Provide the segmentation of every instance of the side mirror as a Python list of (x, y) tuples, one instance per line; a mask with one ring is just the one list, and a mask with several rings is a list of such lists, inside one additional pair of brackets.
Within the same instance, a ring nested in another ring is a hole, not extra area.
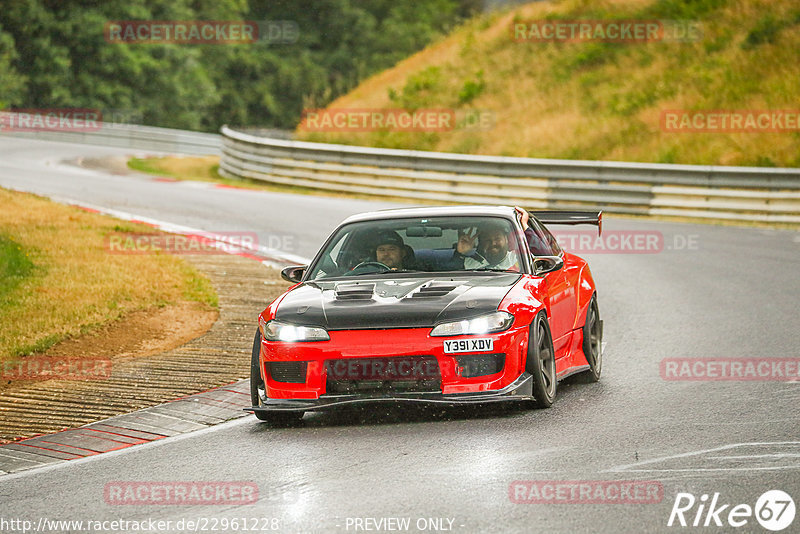
[(302, 266), (292, 266), (282, 269), (281, 273), (281, 277), (288, 282), (295, 283), (300, 282), (308, 266), (304, 265)]
[(564, 264), (564, 262), (562, 258), (558, 256), (539, 256), (533, 258), (533, 265), (534, 275), (541, 276), (550, 272), (556, 271), (562, 268)]

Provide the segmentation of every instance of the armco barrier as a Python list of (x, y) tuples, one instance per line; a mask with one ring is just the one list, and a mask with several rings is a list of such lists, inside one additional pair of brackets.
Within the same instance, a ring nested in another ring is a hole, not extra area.
[(219, 173), (232, 178), (246, 178), (273, 183), (355, 193), (461, 203), (517, 204), (540, 209), (600, 208), (610, 213), (681, 216), (696, 219), (725, 219), (800, 224), (800, 169), (788, 168), (732, 167), (498, 157), (374, 148), (306, 142), (255, 136), (225, 127), (221, 129), (223, 145)]
[[(53, 129), (49, 130), (5, 131), (0, 126), (0, 135), (37, 139), (108, 146), (182, 154), (219, 154), (221, 150), (221, 136), (217, 134), (144, 126), (115, 123), (100, 123), (96, 129), (74, 130), (76, 131)], [(4, 117), (11, 114), (0, 112)], [(13, 124), (7, 119), (4, 124)]]

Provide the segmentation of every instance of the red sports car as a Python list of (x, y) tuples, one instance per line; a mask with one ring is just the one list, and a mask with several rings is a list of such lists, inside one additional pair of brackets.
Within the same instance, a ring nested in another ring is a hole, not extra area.
[(595, 284), (586, 261), (561, 249), (545, 224), (595, 224), (601, 232), (601, 212), (525, 211), (513, 207), (459, 206), (398, 209), (361, 214), (346, 219), (329, 237), (310, 265), (285, 268), (281, 276), (295, 284), (261, 313), (252, 351), (251, 384), (252, 411), (259, 419), (283, 424), (301, 419), (305, 412), (354, 403), (387, 402), (445, 403), (451, 405), (500, 401), (531, 401), (539, 407), (549, 407), (555, 399), (558, 380), (579, 372), (590, 381), (599, 380), (602, 363), (602, 322), (599, 315)]

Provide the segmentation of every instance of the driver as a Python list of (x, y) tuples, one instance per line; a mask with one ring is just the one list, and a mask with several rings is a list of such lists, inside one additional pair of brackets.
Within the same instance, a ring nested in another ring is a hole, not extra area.
[(403, 268), (407, 253), (406, 247), (400, 235), (394, 231), (389, 230), (380, 232), (376, 241), (375, 257), (377, 261), (395, 270)]

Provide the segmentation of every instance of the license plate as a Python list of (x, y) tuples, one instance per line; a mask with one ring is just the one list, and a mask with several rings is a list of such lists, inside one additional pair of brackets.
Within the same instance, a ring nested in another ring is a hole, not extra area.
[(472, 338), (474, 339), (444, 340), (444, 352), (447, 353), (484, 352), (488, 352), (493, 350), (493, 338)]

